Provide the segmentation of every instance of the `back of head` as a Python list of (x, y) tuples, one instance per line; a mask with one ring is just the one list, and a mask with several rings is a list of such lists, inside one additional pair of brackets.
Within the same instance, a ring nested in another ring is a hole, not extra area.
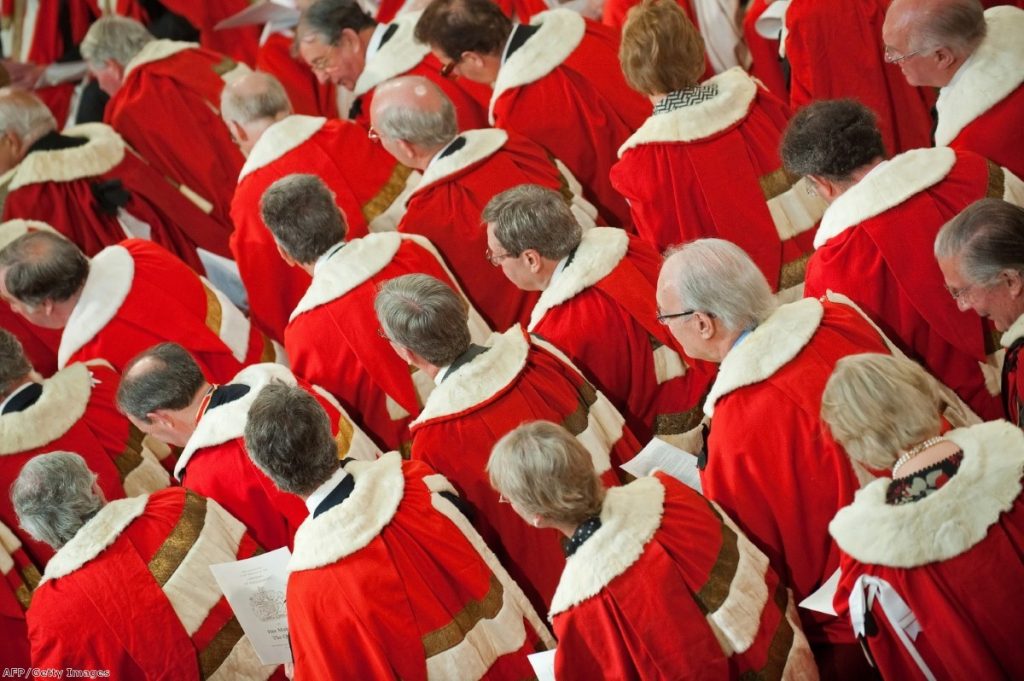
[(84, 59), (95, 66), (104, 66), (109, 59), (125, 67), (146, 46), (156, 38), (137, 20), (116, 16), (105, 16), (91, 25), (80, 46), (81, 53)]
[(263, 120), (274, 120), (291, 112), (291, 104), (285, 89), (277, 78), (267, 72), (255, 71), (244, 75), (226, 84), (221, 95), (221, 114), (224, 119), (244, 125)]
[(11, 499), (21, 527), (36, 539), (58, 549), (72, 539), (82, 526), (100, 510), (104, 504), (103, 496), (93, 487), (97, 476), (90, 471), (82, 457), (71, 452), (54, 452), (37, 456), (24, 465), (11, 488)]
[(384, 83), (376, 89), (372, 105), (374, 125), (381, 135), (415, 144), (428, 149), (447, 145), (458, 133), (456, 112), (450, 98), (435, 84), (422, 76), (403, 76)]
[(797, 175), (813, 175), (838, 182), (847, 181), (853, 172), (879, 158), (885, 158), (885, 150), (874, 112), (854, 99), (843, 99), (816, 102), (800, 110), (791, 120), (783, 136), (780, 152), (786, 170)]
[(0, 328), (0, 401), (6, 398), (14, 389), (18, 387), (33, 370), (21, 344), (15, 336), (5, 329)]
[(146, 423), (150, 422), (149, 415), (158, 410), (181, 410), (188, 406), (206, 381), (201, 369), (188, 350), (176, 343), (162, 343), (152, 347), (133, 358), (125, 367), (116, 398), (119, 409), (125, 414)]
[(69, 299), (77, 293), (85, 283), (90, 267), (89, 261), (78, 247), (70, 241), (54, 233), (39, 231), (26, 234), (8, 244), (0, 253), (0, 270), (6, 270), (4, 283), (8, 292), (18, 300), (28, 305), (38, 305), (47, 300), (61, 302)]
[(267, 474), (281, 491), (308, 496), (327, 480), (338, 467), (337, 449), (331, 430), (329, 418), (320, 404), (302, 388), (281, 383), (272, 383), (262, 388), (250, 407), (244, 431), (244, 439), (249, 455), (256, 465)]
[(507, 434), (495, 444), (487, 465), (487, 470), (492, 487), (528, 514), (537, 515), (559, 523), (577, 525), (589, 518), (600, 514), (605, 492), (604, 487), (594, 468), (590, 453), (572, 434), (562, 427), (546, 421), (534, 421), (520, 426)]
[(945, 225), (937, 235), (934, 248), (936, 256), (941, 259), (958, 259), (960, 270), (969, 281), (979, 285), (993, 282), (1005, 270), (1015, 271), (1024, 276), (1024, 208), (996, 198), (986, 198), (973, 203)]
[(415, 28), (415, 38), (420, 42), (437, 48), (450, 58), (457, 59), (465, 52), (473, 52), (483, 55), (500, 55), (512, 30), (512, 22), (492, 0), (433, 0), (422, 13)]
[(697, 85), (705, 70), (705, 47), (703, 38), (676, 0), (645, 0), (630, 9), (623, 27), (619, 53), (621, 67), (628, 84), (636, 91), (647, 96), (665, 94)]
[(57, 129), (57, 122), (49, 108), (33, 94), (21, 91), (10, 91), (0, 95), (0, 128), (4, 132), (12, 133), (17, 136), (24, 149), (45, 135)]
[(961, 58), (965, 58), (973, 52), (985, 37), (987, 30), (984, 13), (984, 6), (977, 0), (930, 0), (926, 2), (915, 2), (907, 3), (909, 9), (906, 18), (911, 28), (912, 42), (916, 49), (934, 49), (940, 47), (948, 48)]
[(284, 251), (295, 261), (304, 264), (313, 263), (333, 246), (344, 239), (347, 234), (347, 223), (336, 203), (335, 196), (318, 176), (306, 174), (293, 174), (278, 180), (268, 187), (261, 199), (261, 212), (264, 222)]
[(707, 312), (719, 319), (729, 330), (740, 331), (754, 328), (768, 318), (777, 307), (771, 288), (761, 271), (748, 255), (737, 245), (721, 239), (698, 239), (668, 253), (663, 270), (672, 273), (671, 283), (675, 285), (683, 308)]
[(533, 249), (546, 259), (559, 260), (567, 256), (578, 247), (582, 237), (582, 229), (562, 195), (556, 191), (536, 185), (519, 185), (498, 194), (489, 201), (482, 214), (482, 221), (493, 225), (495, 237), (512, 256), (518, 256), (527, 250)]
[(468, 306), (464, 299), (437, 278), (421, 274), (409, 274), (388, 281), (382, 285), (375, 299), (375, 310), (383, 330), (389, 339), (419, 355), (428, 362), (438, 367), (449, 365), (469, 348), (471, 340), (468, 324)]
[(355, 0), (316, 0), (302, 15), (297, 30), (299, 40), (318, 39), (329, 46), (339, 43), (343, 29), (349, 29), (358, 32), (364, 29), (374, 27), (376, 23), (371, 16), (367, 14)]
[(934, 379), (922, 368), (908, 359), (872, 353), (847, 356), (838, 361), (822, 395), (821, 416), (837, 442), (842, 445), (852, 459), (877, 470), (889, 470), (901, 452), (939, 433), (943, 403)]

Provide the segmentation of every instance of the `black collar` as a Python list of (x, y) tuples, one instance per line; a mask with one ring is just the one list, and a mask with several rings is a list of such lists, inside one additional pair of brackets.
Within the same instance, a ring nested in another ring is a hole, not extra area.
[(489, 350), (490, 348), (474, 344), (471, 344), (469, 348), (461, 355), (452, 362), (441, 381), (442, 383), (448, 379), (453, 373), (473, 360), (473, 359)]
[(461, 136), (457, 136), (438, 157), (438, 159), (444, 158), (454, 153), (466, 145), (466, 139)]
[(208, 405), (207, 411), (239, 399), (250, 391), (250, 386), (239, 384), (227, 384), (215, 388)]
[(26, 153), (30, 154), (37, 151), (47, 151), (68, 149), (82, 146), (88, 143), (88, 139), (81, 137), (65, 136), (56, 131), (51, 131), (39, 139), (31, 145)]
[(525, 44), (527, 40), (535, 34), (539, 29), (540, 25), (519, 24), (513, 27), (509, 42), (505, 56), (506, 60), (517, 50)]
[(2, 414), (21, 412), (25, 410), (37, 402), (41, 395), (44, 387), (38, 383), (30, 383), (29, 385), (21, 389), (3, 408)]
[[(342, 480), (320, 503), (313, 512), (312, 517), (316, 517), (341, 504), (350, 496), (354, 489), (355, 483), (353, 476), (348, 473)], [(342, 467), (351, 460), (346, 459), (341, 462)]]
[(602, 525), (600, 517), (595, 516), (586, 520), (577, 527), (573, 535), (564, 542), (564, 550), (567, 557), (572, 556)]

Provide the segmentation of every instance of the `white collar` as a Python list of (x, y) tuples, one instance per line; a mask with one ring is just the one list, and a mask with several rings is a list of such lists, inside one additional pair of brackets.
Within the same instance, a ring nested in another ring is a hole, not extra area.
[(73, 355), (96, 336), (115, 317), (130, 293), (135, 274), (135, 261), (130, 251), (122, 245), (112, 245), (102, 250), (91, 259), (89, 273), (78, 300), (62, 333), (58, 353), (58, 367), (64, 367)]
[(444, 155), (445, 151), (449, 149), (459, 138), (458, 134), (434, 154), (422, 172), (426, 175), (427, 170), (440, 158)]
[(548, 282), (546, 288), (551, 286), (554, 283), (565, 268), (570, 257), (566, 256), (559, 261)]
[(85, 139), (86, 143), (76, 147), (34, 152), (26, 156), (15, 168), (9, 187), (10, 192), (27, 185), (54, 182), (60, 183), (95, 177), (111, 171), (123, 162), (127, 149), (123, 139), (110, 127), (100, 122), (71, 127), (64, 131), (65, 135)]
[(451, 368), (451, 364), (449, 364), (439, 368), (438, 371), (433, 380), (434, 380), (435, 385), (440, 386), (447, 374)]
[(377, 24), (366, 49), (365, 60), (370, 60), (379, 51), (384, 36), (389, 28), (389, 24)]
[(1022, 337), (1024, 337), (1024, 315), (1020, 315), (1013, 323), (1001, 336), (1000, 343), (1003, 347), (1008, 348), (1017, 340)]
[(4, 408), (19, 394), (35, 383), (31, 380), (26, 380), (26, 381), (13, 390), (8, 396), (7, 398), (0, 402), (0, 414), (2, 414)]
[(326, 498), (344, 479), (348, 475), (343, 467), (339, 465), (329, 478), (307, 497), (305, 503), (310, 515), (314, 514), (316, 510)]
[(343, 239), (330, 247), (318, 258), (314, 264), (313, 273), (314, 278), (318, 274), (322, 267), (342, 248), (346, 245), (346, 241)]

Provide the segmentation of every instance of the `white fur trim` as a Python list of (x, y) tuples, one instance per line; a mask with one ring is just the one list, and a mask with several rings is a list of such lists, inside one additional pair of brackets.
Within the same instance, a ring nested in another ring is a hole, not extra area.
[(490, 128), (465, 131), (460, 135), (466, 142), (462, 147), (442, 158), (434, 159), (425, 170), (419, 184), (412, 193), (413, 196), (432, 184), (444, 179), (478, 162), (490, 157), (504, 146), (508, 139), (508, 134), (504, 130)]
[(368, 231), (372, 233), (395, 231), (405, 214), (408, 200), (421, 181), (422, 176), (419, 171), (411, 171), (407, 176), (402, 190), (393, 200), (388, 207), (369, 222)]
[(92, 376), (85, 364), (77, 363), (55, 373), (51, 378), (42, 382), (43, 390), (38, 400), (23, 411), (0, 415), (0, 456), (17, 454), (42, 447), (60, 438), (85, 415), (92, 389)]
[(554, 9), (534, 15), (529, 23), (540, 28), (524, 44), (511, 54), (500, 68), (494, 84), (489, 109), (489, 124), (494, 125), (494, 105), (505, 91), (535, 82), (546, 76), (563, 63), (581, 44), (586, 30), (585, 20), (577, 13), (566, 9)]
[(385, 395), (385, 407), (389, 417), (392, 421), (396, 421), (404, 419), (411, 415), (410, 413), (389, 395)]
[(793, 595), (791, 590), (787, 589), (787, 603), (785, 611), (785, 618), (793, 632), (793, 639), (782, 674), (782, 679), (786, 681), (818, 681), (819, 677), (818, 667), (809, 644), (803, 631)]
[(243, 62), (236, 62), (234, 67), (232, 69), (221, 75), (222, 81), (226, 84), (230, 84), (236, 81), (246, 75), (252, 73), (252, 69), (248, 65)]
[(685, 375), (688, 369), (687, 365), (677, 351), (666, 345), (660, 345), (653, 353), (656, 382), (660, 385), (668, 381)]
[(1004, 348), (1008, 348), (1017, 340), (1024, 336), (1024, 315), (1020, 315), (1001, 337), (1001, 344)]
[(718, 93), (713, 97), (697, 104), (650, 116), (633, 135), (624, 142), (618, 151), (619, 158), (629, 149), (646, 144), (681, 142), (692, 142), (710, 137), (738, 123), (747, 117), (758, 91), (757, 83), (742, 68), (734, 67), (708, 80), (705, 84), (718, 86)]
[(338, 458), (350, 458), (363, 461), (374, 461), (382, 455), (379, 448), (352, 419), (342, 405), (338, 402), (336, 398), (323, 388), (311, 383), (311, 390), (322, 399), (326, 401), (339, 412), (339, 420), (347, 425), (339, 424), (339, 433), (344, 429), (351, 432), (351, 438), (346, 448), (342, 450), (341, 443), (336, 435), (335, 439), (338, 444)]
[(585, 231), (596, 226), (598, 215), (597, 208), (583, 196), (583, 189), (581, 184), (565, 164), (556, 158), (554, 164), (564, 180), (572, 196), (570, 207), (577, 221)]
[(171, 482), (170, 476), (166, 469), (161, 465), (160, 460), (146, 445), (148, 441), (144, 440), (141, 455), (143, 461), (126, 475), (123, 481), (123, 488), (126, 496), (137, 496), (151, 493), (170, 486)]
[(185, 50), (196, 49), (200, 47), (197, 43), (158, 39), (146, 44), (139, 53), (128, 62), (124, 67), (123, 77), (127, 77), (129, 73), (141, 66), (163, 60)]
[(178, 459), (174, 471), (175, 477), (180, 480), (186, 466), (197, 450), (215, 446), (243, 437), (249, 409), (264, 386), (276, 381), (291, 386), (296, 385), (296, 379), (289, 369), (279, 364), (263, 363), (249, 366), (239, 372), (230, 383), (249, 386), (251, 390), (237, 399), (207, 411), (202, 417)]
[(90, 270), (77, 303), (74, 308), (62, 333), (58, 353), (58, 367), (64, 367), (72, 355), (89, 342), (115, 317), (131, 290), (135, 271), (135, 263), (130, 251), (119, 245), (113, 245), (104, 249), (91, 259)]
[(266, 680), (273, 676), (280, 667), (272, 665), (263, 665), (247, 636), (243, 636), (237, 642), (227, 657), (212, 675), (208, 677), (209, 681), (236, 681), (240, 679)]
[(959, 470), (942, 488), (923, 499), (906, 505), (890, 506), (884, 502), (890, 479), (880, 479), (857, 492), (853, 503), (839, 511), (828, 527), (841, 549), (859, 562), (899, 568), (909, 568), (947, 560), (965, 553), (984, 539), (992, 525), (997, 523), (1002, 513), (1009, 511), (1021, 494), (1021, 477), (1024, 472), (1024, 432), (1003, 420), (948, 432), (944, 435), (962, 449), (963, 457)]
[(964, 128), (1019, 88), (1024, 80), (1024, 41), (1020, 40), (1024, 32), (1024, 10), (1010, 6), (989, 8), (985, 13), (987, 36), (956, 77), (956, 82), (941, 89), (936, 104), (938, 122), (935, 134), (936, 145), (945, 146), (952, 142)]
[(0, 223), (0, 250), (3, 250), (5, 247), (18, 238), (32, 231), (45, 231), (59, 235), (59, 232), (47, 223), (36, 220), (14, 219)]
[[(214, 295), (220, 308), (220, 327), (217, 331), (218, 336), (231, 351), (236, 360), (244, 363), (248, 354), (249, 348), (251, 326), (249, 321), (245, 316), (231, 301), (227, 296), (208, 280), (204, 277), (200, 277), (205, 288)], [(281, 353), (275, 350), (275, 357), (280, 357)]]
[(66, 543), (50, 560), (40, 583), (53, 579), (58, 579), (75, 571), (95, 558), (115, 541), (126, 527), (143, 513), (148, 502), (148, 496), (137, 496), (111, 502), (106, 505), (92, 518), (83, 525), (71, 540)]
[(355, 479), (355, 488), (345, 501), (316, 517), (310, 516), (299, 528), (295, 536), (293, 553), (289, 563), (289, 571), (294, 572), (319, 568), (336, 562), (364, 548), (390, 523), (404, 495), (405, 477), (403, 473), (401, 456), (396, 452), (390, 452), (371, 462), (354, 462), (347, 465), (345, 470)]
[(21, 543), (9, 528), (2, 522), (0, 522), (0, 574), (5, 575), (9, 574), (14, 567), (13, 553), (21, 547)]
[(353, 93), (358, 97), (368, 92), (387, 80), (403, 75), (418, 65), (430, 52), (429, 46), (418, 42), (414, 36), (415, 26), (422, 12), (410, 12), (394, 18), (389, 26), (394, 25), (398, 27), (395, 32), (365, 64), (364, 68), (353, 89)]
[(273, 124), (267, 128), (253, 147), (238, 177), (239, 184), (249, 174), (278, 160), (310, 139), (321, 130), (327, 121), (326, 118), (301, 115), (291, 115)]
[(704, 411), (709, 416), (713, 416), (715, 402), (732, 391), (766, 380), (791, 361), (811, 341), (822, 320), (825, 311), (822, 304), (818, 299), (806, 298), (796, 302), (781, 306), (766, 320), (756, 328), (737, 346), (730, 351), (720, 365), (718, 375), (705, 402)]
[(801, 177), (791, 188), (767, 201), (768, 209), (781, 241), (786, 241), (816, 227), (829, 206), (821, 197), (808, 191), (809, 180)]
[(597, 283), (613, 271), (626, 256), (629, 245), (629, 236), (619, 228), (596, 227), (585, 231), (572, 259), (550, 286), (543, 291), (531, 313), (529, 330), (533, 331), (550, 310), (564, 303)]
[(588, 423), (586, 429), (575, 437), (590, 453), (595, 471), (601, 476), (611, 468), (611, 452), (615, 445), (622, 437), (625, 421), (621, 414), (600, 391), (596, 391), (596, 401), (590, 407), (588, 411)]
[(33, 152), (27, 155), (18, 165), (9, 187), (10, 191), (29, 185), (50, 182), (65, 182), (94, 177), (110, 171), (123, 161), (126, 151), (125, 141), (111, 128), (101, 123), (90, 123), (69, 128), (64, 134), (89, 140), (84, 145), (63, 149)]
[(1004, 167), (1000, 168), (1004, 176), (1004, 192), (1002, 198), (1003, 200), (1018, 206), (1024, 206), (1024, 182), (1010, 170)]
[(665, 488), (656, 477), (643, 477), (625, 486), (608, 489), (600, 516), (601, 524), (599, 529), (569, 557), (550, 606), (549, 619), (596, 595), (614, 579), (622, 574), (637, 562), (661, 524), (663, 513)]
[(814, 240), (814, 247), (819, 248), (848, 229), (900, 205), (917, 194), (937, 184), (946, 178), (956, 163), (956, 153), (947, 147), (915, 149), (899, 154), (875, 169), (834, 201), (825, 212)]

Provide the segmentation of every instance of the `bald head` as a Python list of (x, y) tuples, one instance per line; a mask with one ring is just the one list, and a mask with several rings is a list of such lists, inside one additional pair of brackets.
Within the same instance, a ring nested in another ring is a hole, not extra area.
[(941, 87), (947, 85), (958, 69), (984, 39), (986, 32), (984, 9), (979, 0), (894, 0), (888, 9), (883, 27), (883, 37), (888, 53), (896, 58), (911, 85)]
[(451, 101), (437, 85), (425, 78), (417, 76), (403, 76), (384, 83), (375, 90), (371, 108), (371, 119), (374, 127), (383, 138), (405, 141), (433, 154), (452, 140), (458, 133), (456, 114)]
[(268, 73), (256, 71), (244, 75), (226, 84), (221, 95), (221, 115), (244, 155), (248, 156), (253, 147), (268, 128), (276, 122), (292, 114), (292, 107), (286, 91), (278, 79)]

